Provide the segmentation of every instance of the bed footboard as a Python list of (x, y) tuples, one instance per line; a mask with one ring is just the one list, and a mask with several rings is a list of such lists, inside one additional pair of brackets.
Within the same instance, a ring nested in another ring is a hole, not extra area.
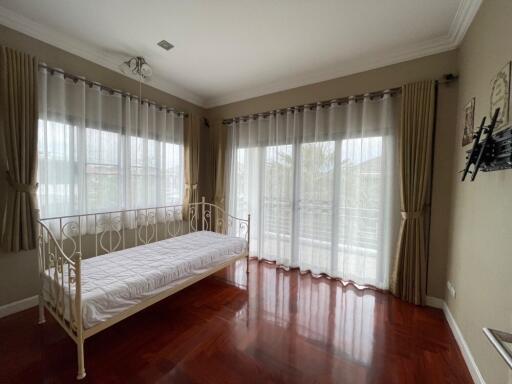
[(239, 218), (229, 214), (219, 206), (205, 202), (205, 198), (203, 197), (201, 202), (202, 212), (202, 230), (212, 231), (243, 238), (249, 242), (250, 236), (250, 215), (248, 215), (247, 219)]
[(210, 203), (206, 203), (204, 197), (202, 197), (201, 206), (202, 215), (201, 224), (203, 230), (218, 232), (232, 236), (244, 238), (247, 242), (246, 267), (246, 274), (249, 275), (249, 260), (250, 238), (250, 215), (249, 213), (247, 219), (239, 218), (229, 214), (225, 210), (218, 206)]
[[(78, 359), (78, 379), (85, 377), (83, 349), (84, 340), (83, 335), (81, 297), (81, 252), (73, 237), (66, 235), (67, 231), (77, 231), (81, 228), (75, 228), (74, 223), (69, 223), (62, 228), (60, 240), (57, 240), (50, 229), (45, 223), (40, 221), (39, 225), (38, 248), (38, 257), (40, 281), (39, 306), (39, 323), (45, 323), (44, 310), (46, 308), (77, 345)], [(73, 250), (66, 255), (62, 246), (65, 237), (72, 242)]]

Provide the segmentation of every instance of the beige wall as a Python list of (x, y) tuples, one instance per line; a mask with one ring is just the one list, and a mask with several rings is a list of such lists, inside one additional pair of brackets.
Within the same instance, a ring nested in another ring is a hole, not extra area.
[(459, 65), (461, 78), (459, 92), (457, 135), (454, 167), (452, 171), (452, 195), (447, 214), (450, 218), (449, 230), (451, 242), (446, 244), (450, 256), (448, 262), (447, 279), (452, 282), (456, 290), (455, 300), (446, 295), (449, 307), (457, 322), (487, 383), (512, 383), (512, 374), (482, 334), (482, 327), (492, 327), (512, 332), (512, 170), (487, 173), (479, 173), (475, 182), (461, 183), (455, 172), (463, 168), (466, 148), (462, 148), (460, 142), (462, 135), (462, 108), (471, 97), (476, 97), (475, 123), (479, 124), (482, 117), (489, 114), (490, 80), (512, 57), (512, 44), (510, 24), (512, 16), (512, 0), (485, 0), (463, 41), (459, 51)]
[[(222, 119), (296, 105), (342, 97), (400, 86), (404, 83), (427, 79), (436, 79), (447, 73), (457, 73), (457, 51), (452, 51), (381, 68), (331, 80), (213, 108), (207, 111), (208, 117), (213, 124), (214, 129), (219, 129)], [(443, 245), (448, 241), (447, 223), (445, 215), (449, 202), (452, 173), (451, 161), (453, 149), (455, 118), (454, 110), (457, 104), (457, 83), (439, 86), (438, 102), (437, 106), (438, 110), (436, 126), (435, 154), (432, 205), (431, 256), (429, 262), (428, 295), (444, 298), (445, 275), (447, 252)]]
[[(101, 83), (112, 88), (124, 90), (138, 95), (139, 87), (137, 82), (125, 76), (81, 58), (77, 56), (0, 25), (0, 44), (36, 55), (47, 64)], [(0, 250), (0, 306), (9, 303), (35, 295), (38, 289), (37, 262), (35, 251), (21, 252), (17, 254), (7, 253)], [(172, 95), (143, 84), (142, 93), (144, 97), (188, 113), (192, 115), (205, 116), (204, 109)], [(207, 159), (201, 158), (201, 162), (205, 163)], [(0, 188), (6, 188), (1, 184)], [(202, 143), (203, 147), (207, 145)]]

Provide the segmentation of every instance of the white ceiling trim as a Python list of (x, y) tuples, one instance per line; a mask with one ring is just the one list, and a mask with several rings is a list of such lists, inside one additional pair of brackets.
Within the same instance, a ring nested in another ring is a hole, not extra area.
[[(481, 4), (482, 0), (461, 0), (448, 32), (445, 36), (409, 46), (391, 50), (381, 55), (376, 59), (370, 56), (338, 63), (335, 68), (303, 74), (283, 79), (279, 81), (245, 90), (234, 92), (217, 97), (206, 99), (169, 80), (157, 75), (153, 76), (152, 80), (148, 85), (188, 101), (202, 107), (209, 108), (298, 87), (353, 74), (422, 57), (455, 49), (461, 43)], [(0, 6), (0, 23), (10, 28), (52, 45), (119, 73), (119, 59), (100, 50), (80, 40), (74, 39)], [(136, 80), (136, 77), (128, 76)]]
[[(0, 6), (0, 23), (10, 28), (44, 42), (86, 59), (121, 74), (123, 73), (119, 70), (119, 58), (107, 54), (83, 41), (69, 37), (52, 29), (16, 13), (4, 7)], [(181, 86), (158, 75), (152, 76), (151, 81), (146, 83), (148, 85), (202, 107), (204, 106), (204, 100), (200, 96), (193, 93)], [(126, 75), (122, 75), (138, 80), (137, 76)]]
[(416, 43), (408, 47), (403, 47), (389, 51), (378, 58), (367, 57), (340, 63), (334, 68), (309, 74), (304, 74), (239, 92), (234, 92), (223, 96), (206, 99), (205, 108), (210, 108), (290, 89), (333, 79), (382, 67), (455, 49), (461, 43), (481, 4), (482, 0), (462, 0), (452, 21), (447, 35), (420, 43)]
[(481, 6), (482, 0), (461, 0), (459, 6), (450, 26), (449, 35), (450, 40), (454, 42), (458, 46), (462, 41), (473, 20), (477, 13), (480, 6)]

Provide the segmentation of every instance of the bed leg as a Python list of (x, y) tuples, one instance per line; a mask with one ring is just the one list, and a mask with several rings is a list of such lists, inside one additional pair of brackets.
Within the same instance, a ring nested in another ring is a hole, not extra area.
[(86, 375), (84, 363), (84, 344), (83, 340), (77, 342), (77, 351), (78, 367), (77, 380), (81, 380), (81, 379), (85, 378)]
[(247, 305), (246, 322), (246, 326), (249, 327), (249, 315), (250, 303), (249, 284), (249, 255), (248, 253), (246, 260), (246, 280), (247, 300)]
[(45, 323), (45, 319), (44, 304), (44, 300), (42, 296), (43, 295), (39, 295), (39, 303), (38, 307), (39, 311), (39, 315), (38, 324), (42, 324)]

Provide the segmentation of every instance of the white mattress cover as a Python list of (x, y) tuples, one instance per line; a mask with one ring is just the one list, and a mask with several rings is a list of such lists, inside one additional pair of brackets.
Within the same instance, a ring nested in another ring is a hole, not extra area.
[[(82, 260), (81, 264), (83, 325), (86, 329), (106, 320), (140, 302), (147, 298), (164, 291), (195, 275), (198, 275), (217, 265), (241, 255), (247, 248), (247, 242), (241, 238), (228, 236), (208, 231), (200, 231), (185, 235)], [(43, 290), (46, 296), (53, 279), (51, 272), (46, 275)], [(65, 301), (65, 314), (67, 319), (69, 312), (67, 296)], [(70, 295), (74, 297), (74, 288)]]

